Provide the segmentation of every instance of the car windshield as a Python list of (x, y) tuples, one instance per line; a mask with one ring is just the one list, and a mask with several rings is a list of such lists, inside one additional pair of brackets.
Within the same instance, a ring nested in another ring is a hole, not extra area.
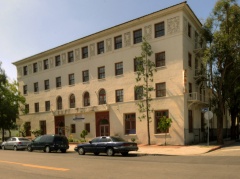
[(125, 140), (119, 137), (111, 137), (112, 141), (115, 142), (127, 142)]
[(29, 139), (25, 138), (19, 138), (19, 141), (31, 141)]

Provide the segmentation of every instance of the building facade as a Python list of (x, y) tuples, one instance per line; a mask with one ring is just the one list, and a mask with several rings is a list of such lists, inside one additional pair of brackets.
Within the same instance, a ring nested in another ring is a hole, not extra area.
[(13, 63), (17, 67), (19, 88), (26, 99), (28, 114), (20, 115), (20, 121), (28, 124), (27, 136), (31, 136), (30, 130), (41, 129), (43, 133), (65, 134), (67, 137), (80, 138), (80, 133), (85, 129), (89, 131), (87, 138), (103, 135), (118, 135), (128, 140), (135, 139), (139, 143), (147, 144), (147, 120), (139, 120), (140, 113), (136, 104), (138, 97), (138, 93), (134, 88), (141, 83), (136, 83), (136, 57), (141, 55), (142, 38), (145, 37), (154, 52), (150, 59), (155, 62), (157, 70), (154, 74), (154, 80), (151, 85), (155, 88), (152, 97), (151, 105), (154, 109), (150, 126), (151, 144), (164, 144), (166, 135), (156, 128), (160, 116), (169, 116), (173, 122), (167, 134), (167, 143), (173, 145), (184, 145), (195, 141), (197, 136), (194, 130), (199, 129), (198, 133), (203, 132), (205, 123), (203, 116), (202, 109), (207, 107), (208, 93), (204, 84), (197, 84), (196, 80), (203, 70), (203, 65), (201, 61), (200, 46), (200, 35), (201, 24), (186, 2), (184, 2), (170, 7), (110, 28), (82, 38)]

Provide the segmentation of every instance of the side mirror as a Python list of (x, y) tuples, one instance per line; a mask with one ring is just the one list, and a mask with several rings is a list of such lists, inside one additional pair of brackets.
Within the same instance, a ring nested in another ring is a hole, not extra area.
[(90, 144), (92, 144), (92, 141), (89, 141)]

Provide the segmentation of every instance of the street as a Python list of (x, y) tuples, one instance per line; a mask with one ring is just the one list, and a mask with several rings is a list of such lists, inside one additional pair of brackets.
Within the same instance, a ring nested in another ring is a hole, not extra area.
[(231, 178), (240, 178), (239, 170), (240, 162), (240, 146), (238, 142), (232, 146), (226, 147), (209, 153), (196, 156), (143, 156), (131, 155), (124, 157), (120, 155), (116, 155), (112, 157), (109, 157), (105, 155), (96, 156), (91, 154), (81, 156), (74, 152), (60, 153), (55, 153), (33, 152), (22, 151), (0, 150), (0, 166), (1, 178), (19, 178), (17, 179), (34, 178), (36, 179), (41, 178), (59, 178), (65, 179), (76, 178), (154, 178)]

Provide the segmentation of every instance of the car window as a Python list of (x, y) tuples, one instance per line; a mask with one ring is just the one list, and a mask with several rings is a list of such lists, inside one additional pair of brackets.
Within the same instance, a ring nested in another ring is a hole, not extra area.
[(12, 138), (12, 141), (16, 141), (16, 138)]
[(35, 137), (34, 141), (39, 142), (43, 136), (40, 136), (36, 138)]
[(12, 141), (12, 138), (9, 138), (7, 141), (7, 142)]
[(92, 143), (95, 143), (99, 141), (99, 138), (94, 138), (92, 141)]
[(49, 142), (53, 142), (54, 136), (44, 136), (44, 138), (40, 141)]
[(109, 138), (103, 137), (105, 138), (100, 138), (99, 142), (110, 142), (112, 140)]
[(112, 141), (115, 142), (125, 142), (125, 140), (119, 137), (111, 137)]
[(19, 141), (31, 141), (29, 139), (25, 138), (19, 138)]

